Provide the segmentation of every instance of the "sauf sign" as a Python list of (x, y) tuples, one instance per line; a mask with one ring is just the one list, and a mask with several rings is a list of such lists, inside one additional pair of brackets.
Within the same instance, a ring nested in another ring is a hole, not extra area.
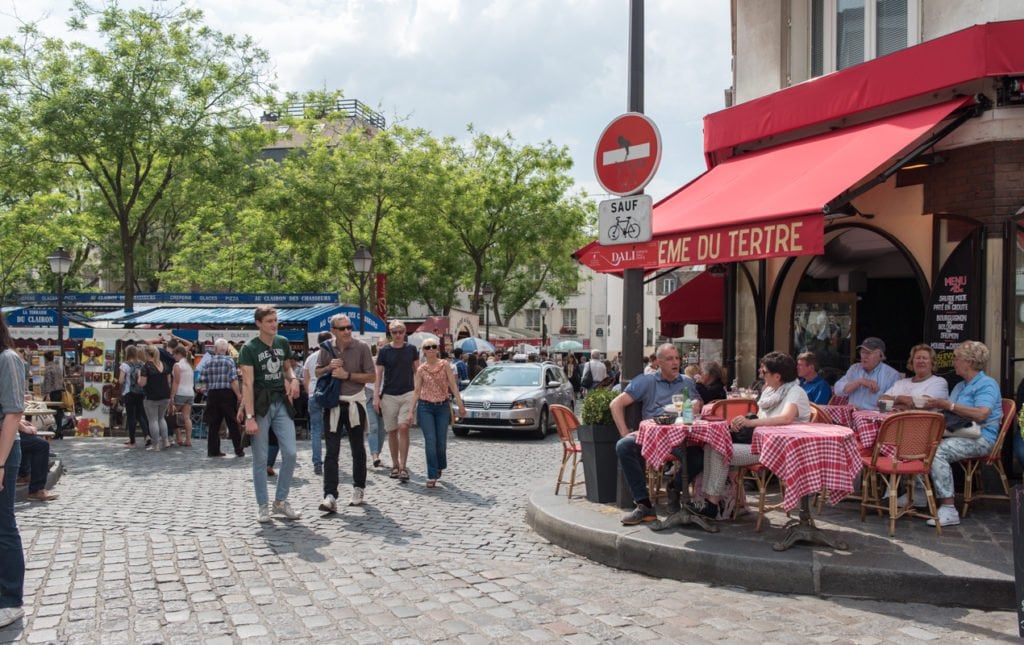
[(610, 193), (623, 196), (617, 199), (602, 201), (599, 205), (599, 243), (603, 245), (618, 245), (646, 242), (651, 239), (652, 198), (638, 194), (653, 177), (660, 163), (661, 151), (660, 133), (653, 122), (641, 113), (627, 113), (613, 119), (599, 137), (594, 156), (595, 175), (602, 187)]

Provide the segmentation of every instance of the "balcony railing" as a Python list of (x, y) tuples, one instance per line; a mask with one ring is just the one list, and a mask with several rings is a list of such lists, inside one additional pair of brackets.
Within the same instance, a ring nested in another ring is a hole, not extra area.
[[(322, 104), (301, 102), (290, 104), (283, 109), (286, 114), (293, 117), (306, 117), (312, 110), (314, 118), (324, 118), (331, 112), (340, 114), (347, 118), (357, 119), (381, 130), (387, 126), (385, 117), (357, 99), (343, 99), (337, 101), (332, 108), (326, 109)], [(268, 122), (277, 121), (281, 115), (275, 112), (265, 112), (261, 117), (261, 122)]]

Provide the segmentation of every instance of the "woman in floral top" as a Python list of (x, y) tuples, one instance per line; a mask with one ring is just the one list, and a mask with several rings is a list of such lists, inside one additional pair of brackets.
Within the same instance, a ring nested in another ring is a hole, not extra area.
[(443, 471), (447, 468), (446, 443), (450, 415), (449, 394), (456, 400), (460, 416), (465, 416), (465, 410), (454, 374), (448, 362), (439, 358), (439, 346), (437, 340), (426, 340), (422, 347), (425, 359), (420, 365), (415, 375), (415, 383), (412, 409), (415, 410), (416, 422), (423, 432), (427, 467), (427, 488), (434, 488)]

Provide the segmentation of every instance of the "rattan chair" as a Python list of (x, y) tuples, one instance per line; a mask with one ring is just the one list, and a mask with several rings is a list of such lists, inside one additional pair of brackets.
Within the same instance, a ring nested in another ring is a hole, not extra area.
[(730, 399), (720, 399), (710, 402), (711, 407), (710, 416), (719, 417), (728, 421), (737, 416), (742, 416), (751, 413), (757, 413), (758, 410), (756, 401), (751, 399), (743, 398), (732, 398)]
[[(568, 485), (567, 497), (571, 500), (574, 487), (579, 484), (585, 485), (583, 478), (577, 479), (576, 469), (581, 455), (581, 447), (576, 438), (576, 431), (580, 424), (574, 412), (568, 407), (556, 404), (552, 404), (549, 409), (551, 414), (554, 419), (562, 445), (563, 453), (556, 483), (555, 495), (559, 494), (560, 487), (563, 483)], [(570, 464), (568, 480), (565, 477), (566, 466)]]
[(809, 423), (831, 423), (831, 420), (823, 409), (813, 402), (809, 402), (810, 414)]
[[(965, 472), (965, 479), (962, 516), (966, 517), (971, 503), (981, 499), (993, 499), (1010, 500), (1010, 489), (1002, 461), (1002, 447), (1012, 425), (1016, 411), (1016, 405), (1014, 401), (1003, 397), (1002, 402), (1003, 418), (999, 429), (999, 433), (991, 451), (987, 456), (964, 459), (959, 462)], [(982, 466), (987, 464), (995, 468), (1000, 476), (1003, 489), (1003, 494), (985, 492), (982, 477)]]
[[(862, 479), (861, 521), (863, 522), (868, 509), (876, 509), (880, 516), (884, 510), (889, 513), (889, 535), (894, 537), (896, 520), (907, 514), (918, 516), (923, 515), (916, 511), (913, 504), (913, 478), (917, 475), (922, 476), (927, 496), (929, 517), (935, 520), (937, 534), (941, 536), (941, 524), (938, 520), (936, 502), (930, 477), (931, 465), (944, 431), (944, 420), (941, 414), (930, 412), (911, 411), (893, 414), (884, 420), (880, 429), (871, 455), (862, 455), (863, 472)], [(897, 507), (899, 485), (905, 477), (907, 485), (907, 501), (904, 507)], [(889, 493), (888, 500), (880, 500), (878, 480), (880, 476), (885, 478)]]

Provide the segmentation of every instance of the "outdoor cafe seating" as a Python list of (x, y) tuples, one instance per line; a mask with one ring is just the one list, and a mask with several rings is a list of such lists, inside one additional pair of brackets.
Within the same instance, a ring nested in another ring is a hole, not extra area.
[[(1003, 398), (1002, 403), (1003, 416), (996, 442), (988, 455), (983, 457), (970, 458), (959, 461), (965, 474), (962, 517), (966, 517), (971, 504), (982, 499), (991, 499), (1010, 500), (1010, 488), (1002, 461), (1002, 448), (1014, 420), (1017, 408), (1013, 399)], [(987, 493), (982, 483), (981, 472), (985, 464), (995, 468), (1001, 479), (1003, 493)]]

